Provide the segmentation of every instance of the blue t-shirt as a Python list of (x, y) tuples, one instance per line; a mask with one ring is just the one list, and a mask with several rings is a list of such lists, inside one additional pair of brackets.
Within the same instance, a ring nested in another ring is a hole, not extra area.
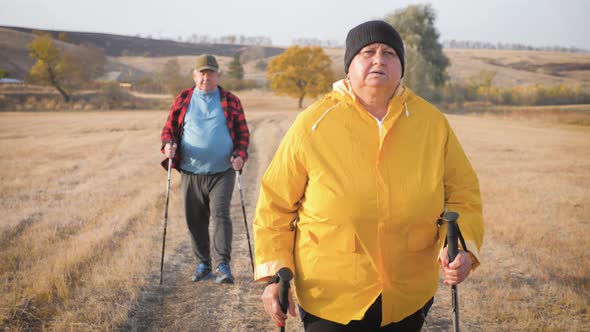
[(228, 170), (231, 166), (230, 160), (233, 149), (233, 144), (221, 105), (219, 88), (209, 92), (204, 92), (195, 88), (184, 119), (184, 131), (181, 140), (182, 158), (180, 164), (180, 168), (185, 171), (196, 174), (212, 174), (222, 172)]

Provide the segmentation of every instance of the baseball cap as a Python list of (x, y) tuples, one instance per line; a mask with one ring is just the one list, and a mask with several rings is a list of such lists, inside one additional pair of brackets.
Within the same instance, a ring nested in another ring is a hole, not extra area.
[(195, 68), (197, 71), (210, 70), (217, 72), (219, 71), (219, 66), (215, 57), (212, 55), (204, 54), (206, 55), (201, 55), (196, 58), (195, 64)]

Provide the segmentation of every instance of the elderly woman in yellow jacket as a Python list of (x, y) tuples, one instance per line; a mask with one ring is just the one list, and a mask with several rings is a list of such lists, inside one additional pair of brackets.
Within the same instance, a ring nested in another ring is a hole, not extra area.
[[(401, 83), (404, 72), (404, 47), (400, 36), (392, 26), (382, 21), (368, 21), (350, 30), (346, 40), (345, 63), (346, 79), (335, 83), (332, 91), (300, 114), (285, 136), (263, 177), (254, 222), (256, 269), (255, 278), (260, 281), (269, 280), (283, 266), (294, 271), (294, 289), (306, 331), (419, 331), (437, 290), (440, 264), (446, 284), (459, 284), (479, 263), (479, 251), (483, 241), (482, 207), (477, 176), (444, 115)], [(444, 231), (436, 222), (445, 209), (459, 213), (459, 225), (466, 244), (453, 262), (448, 262), (444, 240)], [(278, 307), (278, 285), (270, 282), (261, 296), (265, 309), (276, 323), (283, 326), (287, 317)], [(288, 311), (295, 316), (294, 306), (292, 302)]]

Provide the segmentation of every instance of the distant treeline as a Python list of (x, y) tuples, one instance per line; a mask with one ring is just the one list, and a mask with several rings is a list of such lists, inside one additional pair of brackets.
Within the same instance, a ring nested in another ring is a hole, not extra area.
[[(256, 36), (234, 35), (233, 34), (216, 37), (194, 33), (184, 38), (181, 36), (176, 37), (176, 39), (165, 37), (156, 38), (163, 40), (173, 40), (178, 42), (182, 42), (194, 44), (220, 44), (237, 45), (260, 46), (273, 46), (272, 41), (269, 37), (263, 36)], [(149, 34), (144, 37), (150, 39), (155, 39)], [(136, 37), (141, 37), (141, 35), (136, 35)]]
[[(143, 38), (165, 40), (196, 44), (215, 44), (238, 45), (267, 46), (274, 46), (271, 38), (264, 36), (226, 35), (217, 37), (213, 37), (208, 35), (194, 33), (186, 37), (179, 36), (175, 38), (167, 37), (154, 38), (150, 35), (143, 36)], [(517, 50), (561, 52), (588, 53), (590, 50), (582, 49), (576, 47), (552, 46), (545, 46), (537, 47), (529, 45), (516, 43), (504, 43), (500, 42), (496, 43), (477, 41), (455, 40), (447, 40), (442, 42), (443, 47), (448, 48), (475, 49)], [(291, 45), (308, 46), (318, 46), (328, 48), (344, 48), (343, 41), (327, 40), (323, 40), (316, 38), (296, 38), (291, 41)], [(135, 36), (141, 38), (141, 34)]]
[(443, 47), (448, 48), (477, 49), (486, 49), (509, 50), (521, 50), (540, 51), (561, 52), (565, 52), (586, 53), (590, 52), (589, 50), (582, 49), (574, 47), (552, 46), (535, 47), (530, 45), (509, 43), (495, 43), (476, 41), (465, 41), (451, 40), (443, 41)]
[[(216, 44), (239, 45), (266, 46), (274, 46), (271, 38), (264, 36), (225, 35), (224, 36), (214, 37), (207, 35), (193, 33), (186, 37), (179, 36), (175, 38), (161, 37), (160, 39), (195, 44)], [(291, 45), (308, 46), (318, 46), (328, 48), (342, 48), (344, 47), (343, 43), (333, 40), (323, 40), (316, 38), (296, 38), (291, 41)], [(143, 38), (153, 39), (152, 35), (147, 35)], [(136, 35), (136, 37), (143, 37), (140, 35)]]
[(307, 46), (318, 46), (326, 48), (344, 48), (344, 46), (342, 42), (340, 42), (332, 40), (322, 40), (315, 38), (299, 38), (292, 40), (292, 45)]

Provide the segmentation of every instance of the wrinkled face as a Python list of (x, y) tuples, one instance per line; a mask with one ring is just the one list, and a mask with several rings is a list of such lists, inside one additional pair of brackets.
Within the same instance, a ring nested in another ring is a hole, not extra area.
[(364, 47), (353, 59), (349, 67), (348, 77), (354, 90), (365, 87), (371, 87), (396, 90), (401, 78), (401, 62), (395, 50), (386, 44), (379, 43), (375, 43)]
[(219, 81), (220, 73), (215, 71), (209, 70), (205, 70), (201, 71), (193, 70), (193, 78), (196, 84), (196, 88), (201, 91), (208, 92), (212, 91), (216, 89)]

